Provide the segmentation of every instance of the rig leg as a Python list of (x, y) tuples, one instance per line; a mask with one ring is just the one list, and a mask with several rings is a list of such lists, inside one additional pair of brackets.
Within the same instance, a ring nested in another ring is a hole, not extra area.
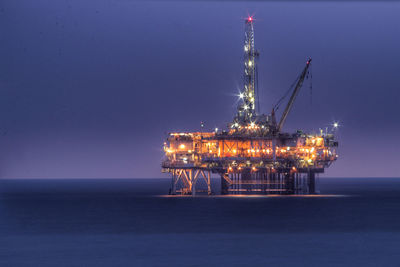
[[(212, 194), (211, 185), (211, 181), (210, 177), (211, 175), (209, 170), (207, 173), (207, 183), (208, 191), (208, 195), (211, 195)], [(204, 176), (204, 173), (203, 174)]]
[(226, 177), (227, 176), (229, 175), (227, 174), (221, 174), (221, 194), (227, 194), (229, 193), (228, 188), (229, 190), (229, 185), (227, 180)]
[(314, 173), (311, 169), (308, 174), (308, 180), (309, 194), (314, 194), (316, 193), (315, 186), (315, 171)]
[(290, 172), (285, 174), (285, 184), (286, 194), (294, 194), (294, 173), (292, 172)]
[(193, 174), (193, 170), (190, 170), (189, 173), (189, 175), (191, 183), (191, 192), (192, 196), (195, 196), (196, 194), (196, 187), (197, 173), (194, 177)]
[(175, 195), (176, 193), (176, 170), (173, 170), (172, 173), (172, 179), (171, 186), (170, 195)]

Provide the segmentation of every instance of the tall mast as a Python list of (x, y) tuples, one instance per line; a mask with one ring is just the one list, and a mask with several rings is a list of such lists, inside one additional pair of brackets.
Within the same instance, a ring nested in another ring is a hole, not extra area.
[(238, 113), (235, 121), (239, 123), (248, 123), (254, 121), (256, 117), (255, 101), (256, 97), (256, 69), (257, 67), (256, 60), (259, 54), (255, 49), (254, 34), (253, 17), (248, 17), (245, 21), (245, 25), (244, 52), (244, 67), (243, 80), (244, 84), (239, 96), (242, 102), (238, 107)]
[(291, 109), (293, 105), (299, 91), (305, 79), (309, 69), (312, 58), (309, 58), (297, 82), (292, 94), (286, 107), (283, 113), (277, 128), (278, 128), (278, 131), (281, 131), (282, 128)]

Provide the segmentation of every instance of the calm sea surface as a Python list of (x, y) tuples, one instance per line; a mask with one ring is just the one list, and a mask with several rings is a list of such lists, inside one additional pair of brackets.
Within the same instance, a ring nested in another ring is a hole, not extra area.
[(165, 195), (168, 191), (170, 181), (166, 179), (16, 180), (0, 180), (0, 267), (13, 266), (400, 266), (400, 178), (319, 178), (319, 189), (323, 195), (314, 197), (169, 197)]

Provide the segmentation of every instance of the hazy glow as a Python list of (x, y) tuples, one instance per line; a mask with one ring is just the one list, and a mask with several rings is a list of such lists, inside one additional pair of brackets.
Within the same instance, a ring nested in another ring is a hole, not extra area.
[[(237, 96), (244, 88), (242, 81), (244, 47), (243, 33), (247, 4), (236, 2), (201, 8), (198, 3), (191, 1), (180, 6), (179, 2), (122, 1), (112, 5), (100, 0), (93, 8), (87, 1), (46, 1), (46, 7), (31, 11), (32, 1), (6, 1), (0, 13), (2, 32), (2, 67), (1, 96), (3, 134), (1, 147), (2, 177), (7, 178), (87, 178), (110, 177), (119, 178), (170, 177), (160, 173), (160, 159), (163, 153), (159, 147), (164, 140), (165, 133), (177, 129), (185, 131), (200, 130), (200, 120), (206, 121), (206, 127), (213, 131), (212, 125), (225, 125), (235, 116)], [(309, 98), (308, 81), (303, 86), (295, 104), (298, 112), (290, 113), (285, 130), (316, 130), (323, 126), (329, 126), (328, 130), (340, 131), (338, 152), (343, 156), (320, 177), (399, 176), (398, 156), (400, 121), (397, 104), (400, 94), (397, 75), (400, 38), (396, 25), (400, 24), (399, 10), (390, 3), (371, 2), (367, 5), (336, 2), (335, 8), (312, 1), (302, 5), (256, 1), (251, 3), (251, 11), (257, 11), (256, 45), (261, 51), (259, 62), (260, 100), (266, 100), (261, 107), (263, 112), (270, 112), (270, 106), (275, 103), (298, 73), (308, 54), (316, 58), (313, 68), (313, 104), (308, 108)], [(182, 112), (182, 104), (190, 106), (190, 112)], [(159, 115), (167, 112), (172, 115), (165, 119)], [(144, 36), (144, 42), (138, 42), (136, 36)], [(104, 30), (104, 17), (110, 22)], [(384, 83), (385, 90), (375, 90)], [(44, 6), (44, 1), (39, 1), (38, 7)], [(297, 34), (291, 34), (295, 24)], [(224, 93), (236, 95), (230, 99)], [(371, 63), (382, 67), (372, 68)], [(157, 14), (149, 20), (149, 14)]]

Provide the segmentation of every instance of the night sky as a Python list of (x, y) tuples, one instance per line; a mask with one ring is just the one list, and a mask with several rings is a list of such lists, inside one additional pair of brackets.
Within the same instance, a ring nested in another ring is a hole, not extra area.
[(339, 159), (323, 175), (329, 177), (400, 177), (399, 147), (400, 115), (400, 2), (303, 2), (177, 1), (148, 1), (110, 0), (85, 1), (1, 0), (0, 8), (0, 178), (93, 178), (168, 177), (160, 172), (160, 165), (163, 154), (162, 147), (167, 132), (200, 130), (200, 121), (205, 121), (207, 128), (224, 127), (234, 116), (239, 88), (241, 84), (244, 19), (249, 13), (256, 17), (255, 31), (256, 47), (260, 51), (259, 76), (261, 112), (267, 113), (300, 73), (308, 57), (313, 57), (312, 75), (312, 94), (307, 80), (284, 127), (288, 131), (299, 129), (310, 131), (326, 127), (339, 120)]

